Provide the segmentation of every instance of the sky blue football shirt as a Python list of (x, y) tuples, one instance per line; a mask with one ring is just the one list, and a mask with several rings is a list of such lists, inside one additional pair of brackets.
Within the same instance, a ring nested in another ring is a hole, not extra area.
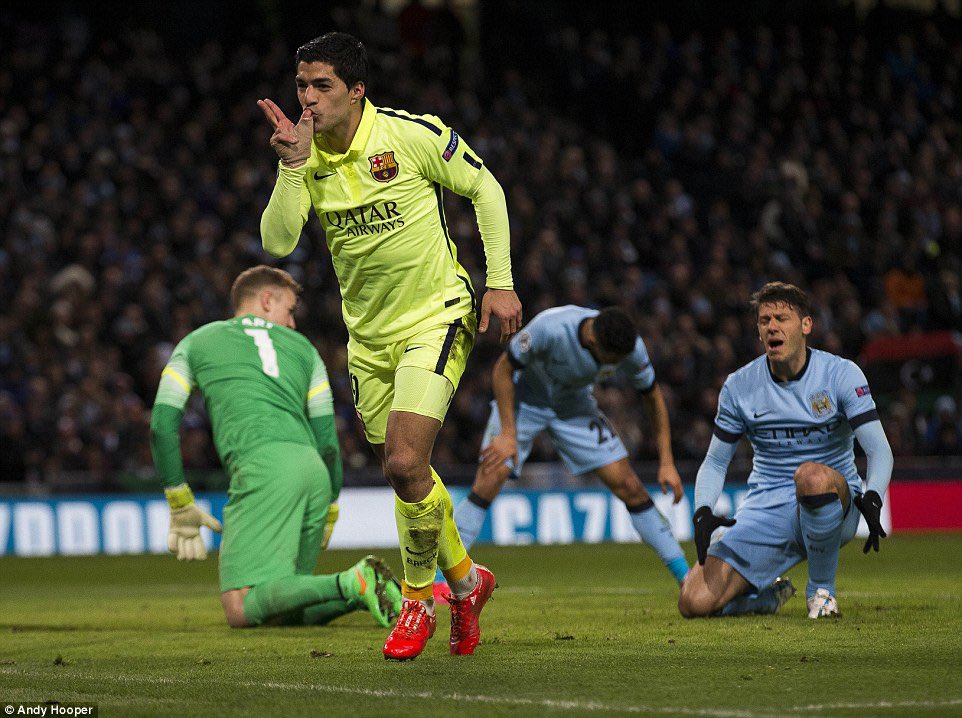
[(524, 329), (512, 338), (508, 348), (509, 357), (515, 370), (516, 400), (536, 406), (551, 407), (561, 412), (567, 407), (583, 406), (586, 398), (593, 400), (591, 392), (594, 384), (610, 377), (619, 371), (625, 372), (637, 390), (648, 391), (655, 385), (655, 374), (643, 340), (637, 336), (633, 351), (619, 364), (599, 364), (580, 340), (579, 330), (583, 322), (599, 314), (598, 310), (568, 305), (546, 310), (535, 316)]
[(858, 480), (854, 457), (854, 429), (879, 417), (864, 373), (854, 362), (821, 350), (809, 349), (806, 364), (794, 380), (779, 382), (772, 376), (765, 354), (728, 376), (720, 394), (714, 432), (717, 438), (732, 444), (746, 434), (754, 449), (753, 469), (749, 478), (749, 485), (762, 489), (794, 486), (794, 471), (802, 462), (817, 462), (835, 469), (849, 482)]

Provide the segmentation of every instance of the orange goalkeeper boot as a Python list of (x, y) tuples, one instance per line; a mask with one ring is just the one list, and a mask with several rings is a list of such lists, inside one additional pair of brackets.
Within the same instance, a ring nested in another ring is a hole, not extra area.
[(436, 616), (428, 613), (427, 609), (421, 601), (404, 598), (401, 610), (394, 628), (384, 644), (383, 650), (384, 658), (392, 660), (408, 660), (417, 657), (424, 649), (428, 640), (433, 636), (436, 626)]
[(478, 582), (474, 589), (467, 595), (461, 598), (448, 596), (451, 612), (450, 651), (452, 655), (472, 655), (478, 643), (480, 637), (479, 616), (481, 611), (496, 587), (496, 582), (494, 574), (484, 566), (476, 564)]

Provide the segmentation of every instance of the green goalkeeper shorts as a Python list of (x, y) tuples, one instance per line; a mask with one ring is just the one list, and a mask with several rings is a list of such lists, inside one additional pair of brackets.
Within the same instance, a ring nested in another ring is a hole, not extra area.
[(223, 536), (220, 551), (219, 570), (221, 591), (254, 586), (270, 580), (300, 574), (312, 574), (319, 554), (331, 495), (331, 483), (327, 469), (314, 447), (291, 443), (271, 443), (258, 447), (247, 456), (239, 457), (231, 462), (228, 501), (224, 509)]

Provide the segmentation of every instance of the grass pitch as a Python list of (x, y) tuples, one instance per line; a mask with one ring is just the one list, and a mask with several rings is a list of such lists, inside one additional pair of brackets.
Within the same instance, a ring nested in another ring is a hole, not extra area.
[[(102, 716), (549, 715), (680, 715), (749, 718), (764, 716), (962, 716), (962, 535), (894, 536), (882, 542), (882, 553), (863, 557), (859, 539), (842, 550), (838, 587), (843, 619), (812, 621), (805, 617), (804, 598), (796, 595), (777, 616), (685, 621), (676, 612), (677, 588), (651, 551), (639, 545), (590, 545), (508, 548), (480, 547), (472, 553), (496, 572), (500, 585), (482, 618), (482, 644), (472, 658), (448, 655), (446, 609), (439, 614), (438, 633), (416, 662), (386, 663), (380, 652), (386, 633), (365, 614), (353, 614), (325, 627), (230, 630), (224, 622), (216, 589), (216, 559), (186, 565), (166, 556), (30, 559), (0, 558), (0, 701), (95, 701)], [(362, 555), (358, 550), (326, 553), (321, 564), (326, 571), (346, 567)], [(789, 574), (802, 594), (806, 578), (804, 563)], [(396, 566), (397, 553), (388, 550), (385, 557)]]

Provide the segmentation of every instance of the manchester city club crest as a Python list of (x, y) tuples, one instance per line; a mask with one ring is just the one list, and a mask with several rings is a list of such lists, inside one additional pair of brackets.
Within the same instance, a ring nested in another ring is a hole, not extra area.
[(809, 398), (814, 416), (820, 418), (832, 414), (832, 405), (827, 392), (823, 391), (811, 395)]
[(394, 179), (398, 175), (399, 166), (394, 157), (394, 151), (388, 151), (383, 153), (374, 155), (369, 157), (369, 161), (371, 165), (371, 174), (374, 179), (380, 182), (388, 182)]
[(530, 333), (526, 331), (522, 331), (519, 336), (520, 348), (522, 352), (526, 352), (530, 350), (532, 341), (531, 338)]

